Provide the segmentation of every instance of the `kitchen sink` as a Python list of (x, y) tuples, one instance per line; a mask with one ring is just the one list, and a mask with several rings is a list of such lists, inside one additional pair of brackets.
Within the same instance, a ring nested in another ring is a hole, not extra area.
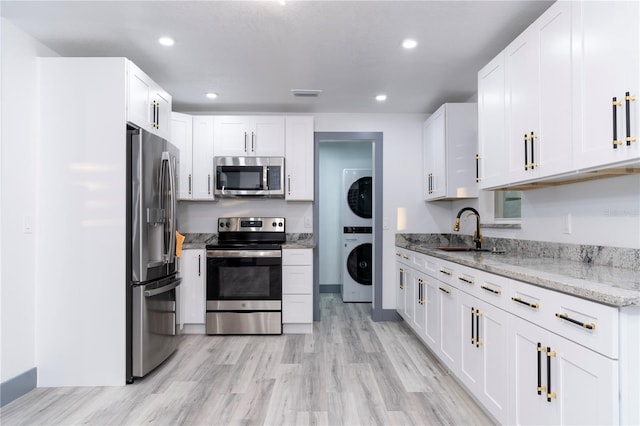
[(484, 252), (491, 251), (488, 249), (479, 249), (471, 247), (461, 246), (444, 246), (442, 247), (435, 247), (435, 249), (444, 251), (455, 252), (473, 251), (476, 252)]

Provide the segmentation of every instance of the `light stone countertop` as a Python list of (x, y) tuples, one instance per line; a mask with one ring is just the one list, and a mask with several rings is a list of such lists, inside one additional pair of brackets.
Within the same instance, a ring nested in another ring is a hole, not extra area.
[[(315, 242), (312, 234), (294, 233), (288, 233), (286, 241), (282, 246), (283, 249), (298, 249), (315, 248)], [(187, 234), (186, 239), (183, 245), (183, 250), (194, 249), (205, 249), (207, 244), (217, 244), (217, 234)]]
[(640, 306), (640, 270), (598, 265), (564, 259), (541, 257), (527, 257), (520, 254), (494, 254), (490, 252), (448, 252), (436, 249), (432, 244), (424, 244), (401, 241), (396, 240), (396, 246), (414, 251), (509, 278), (616, 307), (633, 306)]

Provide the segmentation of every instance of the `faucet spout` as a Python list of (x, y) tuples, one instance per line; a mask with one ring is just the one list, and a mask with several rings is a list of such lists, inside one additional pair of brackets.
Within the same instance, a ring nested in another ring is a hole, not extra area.
[(481, 249), (481, 245), (483, 240), (480, 231), (480, 216), (479, 212), (475, 209), (471, 207), (463, 207), (457, 214), (456, 219), (454, 227), (454, 232), (459, 232), (460, 228), (460, 219), (462, 214), (466, 211), (471, 212), (466, 216), (475, 215), (476, 217), (476, 230), (473, 235), (473, 240), (476, 249)]

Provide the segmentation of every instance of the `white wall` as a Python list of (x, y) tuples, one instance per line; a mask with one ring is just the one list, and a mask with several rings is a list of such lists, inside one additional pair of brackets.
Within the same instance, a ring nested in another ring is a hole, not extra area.
[(368, 142), (325, 142), (320, 144), (319, 167), (319, 234), (317, 238), (319, 245), (319, 285), (342, 284), (343, 238), (342, 222), (343, 194), (343, 185), (342, 172), (344, 168), (361, 169), (372, 169), (372, 144)]
[(255, 200), (240, 198), (218, 199), (214, 202), (202, 202), (180, 201), (178, 209), (178, 230), (182, 233), (217, 233), (217, 217), (238, 216), (281, 217), (287, 218), (286, 227), (287, 233), (312, 233), (313, 215), (313, 204), (309, 202), (290, 202), (280, 199), (263, 199)]
[[(36, 220), (36, 148), (38, 133), (38, 89), (37, 56), (58, 56), (3, 18), (1, 28), (1, 67), (2, 90), (1, 94), (2, 112), (1, 146), (2, 152), (1, 177), (1, 275), (0, 279), (1, 299), (1, 336), (0, 381), (5, 381), (35, 367), (35, 323), (36, 319), (35, 302), (35, 274), (36, 270), (35, 241), (38, 230)], [(23, 233), (23, 220), (28, 220), (33, 228), (33, 233)]]
[[(487, 236), (577, 244), (599, 245), (639, 249), (640, 245), (640, 176), (632, 175), (540, 189), (524, 191), (522, 203), (522, 229), (514, 230), (487, 229), (482, 232)], [(565, 221), (568, 214), (571, 218), (571, 234), (565, 234)], [(458, 208), (471, 203), (456, 202), (452, 209), (452, 215), (456, 214)]]

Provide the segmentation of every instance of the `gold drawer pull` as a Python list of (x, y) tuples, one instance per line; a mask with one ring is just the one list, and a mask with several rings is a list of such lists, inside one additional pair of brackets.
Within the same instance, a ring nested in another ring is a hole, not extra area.
[(459, 280), (472, 285), (474, 284), (474, 281), (464, 277), (460, 276), (458, 278)]
[(530, 303), (522, 300), (522, 299), (515, 297), (510, 298), (515, 302), (519, 303), (534, 309), (539, 309), (539, 304), (537, 303)]
[(567, 321), (568, 321), (581, 327), (590, 330), (595, 330), (596, 326), (596, 324), (595, 323), (591, 323), (587, 324), (571, 318), (566, 314), (562, 314), (556, 313), (555, 316), (560, 319)]
[(492, 293), (495, 294), (501, 294), (501, 290), (496, 290), (483, 285), (481, 287), (482, 289)]

